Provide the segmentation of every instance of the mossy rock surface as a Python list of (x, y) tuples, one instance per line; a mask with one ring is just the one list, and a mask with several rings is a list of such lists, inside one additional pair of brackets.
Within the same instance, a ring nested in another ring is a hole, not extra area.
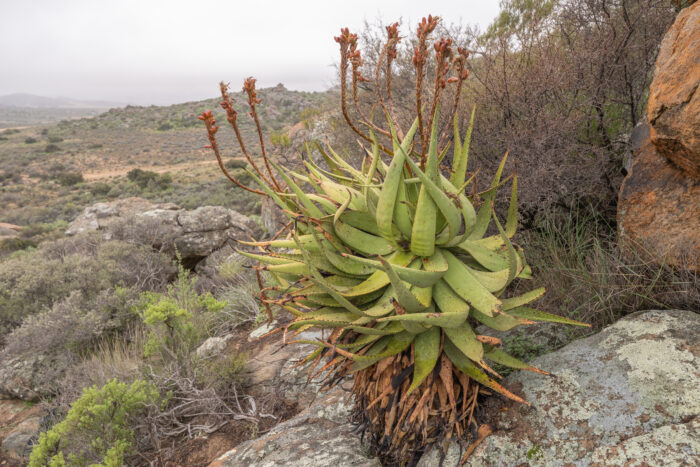
[[(550, 370), (556, 377), (544, 378), (522, 372), (512, 374), (505, 381), (506, 386), (514, 389), (532, 403), (532, 407), (495, 401), (486, 408), (495, 430), (475, 451), (469, 461), (473, 466), (545, 465), (660, 465), (683, 465), (700, 452), (700, 368), (697, 338), (700, 333), (700, 315), (691, 311), (662, 310), (634, 313), (597, 334), (574, 342), (555, 352), (535, 358), (531, 364)], [(458, 466), (459, 448), (453, 447), (443, 466)], [(421, 460), (420, 466), (436, 465), (437, 453), (432, 453)]]

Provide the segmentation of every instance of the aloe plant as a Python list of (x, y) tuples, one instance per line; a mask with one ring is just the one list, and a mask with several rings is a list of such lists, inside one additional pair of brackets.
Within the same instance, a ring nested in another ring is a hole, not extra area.
[[(385, 105), (388, 131), (365, 119), (368, 134), (360, 133), (370, 143), (360, 167), (354, 167), (330, 147), (316, 147), (325, 164), (316, 163), (313, 157), (302, 158), (299, 171), (278, 166), (268, 159), (261, 141), (266, 173), (253, 165), (247, 169), (264, 194), (274, 200), (289, 218), (289, 228), (273, 240), (245, 243), (260, 250), (257, 254), (240, 250), (276, 279), (278, 296), (272, 299), (263, 294), (263, 301), (280, 306), (294, 316), (284, 330), (287, 337), (315, 327), (326, 330), (325, 339), (300, 341), (319, 347), (303, 360), (311, 366), (309, 375), (325, 372), (330, 383), (353, 373), (357, 420), (364, 423), (385, 461), (407, 463), (430, 442), (467, 437), (477, 422), (473, 415), (480, 387), (521, 402), (525, 401), (502, 386), (491, 364), (548, 374), (505, 353), (496, 338), (476, 334), (473, 327), (479, 323), (500, 331), (541, 321), (583, 324), (527, 306), (545, 293), (541, 287), (518, 296), (509, 296), (508, 289), (514, 280), (532, 278), (523, 250), (512, 242), (517, 226), (517, 175), (504, 178), (505, 155), (487, 191), (467, 196), (475, 177), (468, 177), (467, 165), (474, 110), (464, 139), (460, 134), (458, 114), (454, 114), (451, 158), (447, 158), (450, 146), (440, 147), (438, 90), (426, 130), (420, 113), (406, 133), (401, 132), (389, 105)], [(492, 207), (498, 189), (509, 184), (512, 192), (505, 222), (501, 222)], [(342, 60), (356, 56), (356, 40), (345, 29), (340, 38)], [(210, 112), (201, 116), (208, 128), (212, 148), (221, 161), (215, 137), (217, 127)], [(230, 98), (222, 84), (223, 107), (236, 130)], [(442, 69), (440, 53), (450, 57), (448, 40), (436, 44), (438, 67)], [(398, 38), (394, 24), (383, 56), (390, 56), (392, 40)], [(460, 82), (466, 78), (463, 67), (456, 66)], [(431, 17), (421, 31), (427, 38)], [(493, 222), (496, 234), (486, 234)], [(343, 113), (347, 115), (343, 93)], [(377, 132), (387, 146), (381, 145)]]

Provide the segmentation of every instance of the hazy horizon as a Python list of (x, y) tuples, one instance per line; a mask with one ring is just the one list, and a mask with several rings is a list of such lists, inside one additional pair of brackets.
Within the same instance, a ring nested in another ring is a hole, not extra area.
[(107, 4), (88, 0), (16, 2), (0, 0), (4, 7), (0, 22), (0, 42), (10, 45), (0, 49), (0, 61), (5, 69), (0, 76), (0, 95), (21, 93), (86, 100), (97, 100), (139, 105), (164, 105), (213, 97), (217, 94), (217, 83), (222, 80), (231, 82), (232, 88), (237, 90), (246, 76), (256, 76), (260, 87), (273, 86), (281, 82), (290, 90), (324, 91), (334, 84), (338, 50), (333, 38), (342, 26), (358, 32), (365, 22), (402, 20), (404, 32), (429, 13), (443, 17), (447, 23), (473, 24), (483, 28), (498, 14), (498, 3), (470, 0), (433, 2), (427, 11), (424, 2), (391, 0), (379, 3), (366, 0), (339, 3), (316, 0), (289, 2), (263, 0), (253, 3), (229, 2), (218, 0), (195, 4), (181, 0), (140, 2), (129, 0)]

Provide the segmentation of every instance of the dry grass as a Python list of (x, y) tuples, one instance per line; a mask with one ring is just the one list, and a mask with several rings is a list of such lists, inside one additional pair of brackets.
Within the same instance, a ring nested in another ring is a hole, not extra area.
[(538, 282), (547, 288), (547, 294), (540, 307), (547, 311), (582, 320), (598, 328), (608, 325), (625, 315), (644, 309), (667, 309), (676, 308), (694, 310), (700, 309), (700, 278), (697, 272), (667, 265), (657, 265), (647, 260), (643, 251), (630, 249), (624, 255), (618, 246), (614, 226), (609, 223), (593, 208), (580, 208), (563, 215), (548, 214), (541, 217), (536, 228), (524, 233), (521, 239)]

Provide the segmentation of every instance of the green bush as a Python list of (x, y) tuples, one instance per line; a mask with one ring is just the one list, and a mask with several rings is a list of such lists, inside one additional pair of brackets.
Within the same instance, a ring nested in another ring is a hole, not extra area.
[(222, 310), (227, 304), (217, 300), (209, 293), (202, 295), (198, 294), (195, 289), (196, 278), (190, 276), (187, 270), (180, 265), (178, 279), (175, 283), (169, 285), (165, 294), (158, 294), (148, 293), (144, 294), (144, 305), (141, 309), (139, 314), (148, 331), (148, 337), (145, 348), (146, 356), (159, 354), (164, 361), (175, 357), (179, 361), (186, 358), (207, 335), (210, 313), (216, 313)]
[(49, 143), (56, 143), (63, 142), (64, 140), (62, 137), (54, 135), (52, 135), (47, 138)]
[(249, 163), (245, 160), (239, 159), (229, 159), (225, 164), (226, 168), (233, 170), (238, 169), (245, 169)]
[(78, 172), (64, 172), (56, 175), (56, 179), (60, 185), (65, 186), (73, 186), (84, 181), (82, 173)]
[(162, 190), (169, 188), (172, 183), (172, 177), (168, 174), (161, 174), (136, 168), (127, 173), (127, 178), (138, 185), (141, 189)]
[(270, 134), (270, 141), (272, 145), (277, 147), (284, 148), (288, 147), (292, 144), (286, 132), (280, 131), (272, 131)]
[(135, 421), (151, 406), (158, 407), (164, 402), (154, 384), (139, 380), (129, 385), (113, 380), (100, 388), (95, 386), (85, 389), (82, 396), (72, 406), (65, 419), (47, 432), (40, 435), (39, 442), (31, 452), (29, 467), (56, 466), (93, 466), (116, 467), (126, 465), (125, 460), (128, 455), (134, 452), (136, 439), (134, 428)]
[(38, 142), (39, 141), (35, 138), (31, 137), (27, 137), (24, 142), (26, 143), (24, 144), (33, 144)]
[(89, 187), (91, 193), (96, 196), (106, 196), (112, 190), (112, 186), (110, 184), (103, 182), (97, 182)]

